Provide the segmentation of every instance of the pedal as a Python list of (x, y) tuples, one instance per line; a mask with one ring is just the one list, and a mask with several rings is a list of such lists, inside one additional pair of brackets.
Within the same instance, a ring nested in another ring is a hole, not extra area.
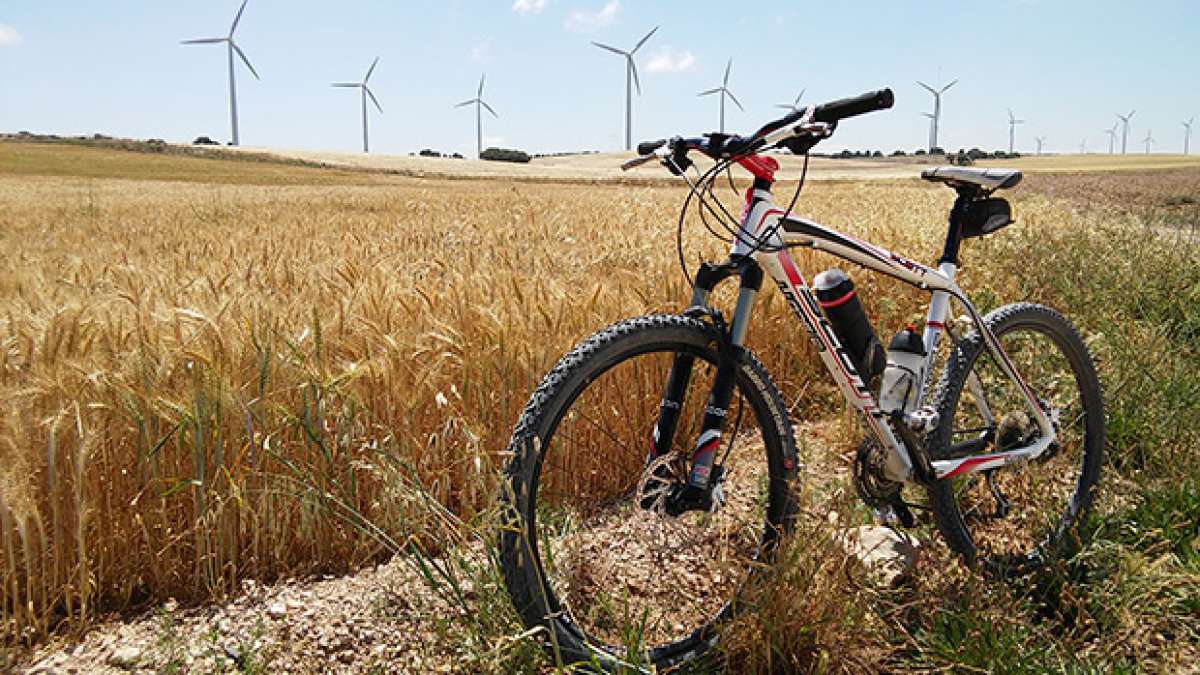
[(1000, 519), (1004, 518), (1011, 512), (1011, 504), (999, 487), (995, 478), (995, 470), (991, 470), (984, 472), (989, 489), (996, 502), (996, 509), (994, 513), (994, 517)]
[(915, 526), (915, 518), (908, 506), (902, 501), (883, 504), (873, 509), (874, 520), (878, 525), (897, 526), (908, 528)]

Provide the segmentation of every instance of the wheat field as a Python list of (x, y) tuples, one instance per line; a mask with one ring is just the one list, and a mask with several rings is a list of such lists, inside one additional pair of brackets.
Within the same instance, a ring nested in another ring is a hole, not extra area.
[[(243, 579), (346, 571), (390, 555), (398, 543), (421, 538), (441, 512), (424, 501), (430, 496), (467, 521), (491, 505), (508, 435), (529, 393), (558, 356), (587, 334), (627, 315), (680, 308), (690, 294), (674, 253), (675, 220), (685, 192), (678, 187), (434, 179), (51, 146), (6, 144), (0, 150), (0, 609), (5, 644), (28, 644), (50, 632), (170, 598), (191, 602), (227, 595)], [(1014, 195), (1021, 223), (1003, 236), (966, 245), (963, 283), (987, 307), (1019, 299), (1075, 304), (1108, 382), (1116, 380), (1121, 344), (1106, 336), (1107, 295), (1079, 293), (1080, 276), (1103, 241), (1118, 225), (1032, 191)], [(914, 180), (817, 182), (805, 189), (802, 213), (930, 263), (938, 255), (950, 192)], [(804, 335), (776, 294), (764, 293), (749, 338), (802, 419), (825, 419), (839, 409)], [(860, 272), (854, 276), (879, 331), (889, 332), (918, 316), (921, 294)], [(1178, 248), (1134, 233), (1118, 241), (1146, 249), (1118, 265), (1174, 265), (1165, 285), (1197, 278), (1195, 265), (1162, 258)], [(689, 218), (684, 236), (688, 263), (721, 256), (724, 248)], [(1167, 464), (1184, 453), (1178, 433), (1147, 452)], [(809, 278), (830, 262), (808, 251), (798, 259)], [(1165, 338), (1152, 318), (1136, 336)]]

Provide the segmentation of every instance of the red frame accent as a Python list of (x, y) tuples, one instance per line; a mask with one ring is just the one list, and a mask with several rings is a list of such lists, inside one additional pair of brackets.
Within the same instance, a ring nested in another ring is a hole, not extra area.
[(774, 173), (780, 169), (779, 163), (773, 158), (756, 154), (752, 154), (738, 159), (737, 158), (736, 162), (756, 177), (763, 180), (774, 182)]

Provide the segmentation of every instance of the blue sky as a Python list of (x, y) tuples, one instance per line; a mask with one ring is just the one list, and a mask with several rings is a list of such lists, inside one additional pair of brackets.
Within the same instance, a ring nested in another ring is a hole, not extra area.
[[(592, 39), (628, 48), (656, 24), (662, 27), (638, 56), (644, 94), (635, 100), (634, 139), (703, 132), (717, 127), (717, 101), (695, 93), (718, 85), (728, 57), (734, 58), (730, 87), (748, 110), (727, 109), (727, 127), (745, 132), (778, 115), (772, 104), (790, 101), (803, 86), (808, 103), (889, 85), (897, 92), (895, 109), (845, 123), (826, 148), (914, 149), (925, 144), (931, 98), (913, 82), (961, 80), (944, 98), (942, 146), (1007, 147), (1006, 106), (1029, 122), (1018, 128), (1018, 149), (1031, 150), (1036, 136), (1046, 136), (1046, 151), (1075, 151), (1086, 137), (1088, 150), (1108, 149), (1101, 129), (1114, 123), (1114, 112), (1135, 109), (1130, 150), (1152, 129), (1159, 151), (1180, 152), (1184, 121), (1200, 112), (1200, 2), (1055, 2), (1045, 0), (828, 3), (605, 0), (450, 0), (445, 2), (250, 0), (237, 36), (263, 80), (238, 69), (242, 144), (355, 151), (361, 143), (357, 94), (328, 87), (329, 82), (359, 79), (376, 54), (382, 57), (372, 83), (386, 113), (372, 117), (372, 151), (403, 154), (424, 147), (466, 152), (474, 147), (474, 113), (451, 106), (473, 96), (481, 72), (489, 74), (485, 97), (501, 117), (484, 123), (490, 143), (536, 151), (619, 148), (623, 144), (624, 69), (620, 58), (589, 45)], [(224, 35), (240, 0), (101, 1), (4, 0), (0, 7), (0, 131), (106, 134), (187, 141), (200, 134), (229, 139), (225, 52), (218, 46), (181, 46), (179, 40)]]

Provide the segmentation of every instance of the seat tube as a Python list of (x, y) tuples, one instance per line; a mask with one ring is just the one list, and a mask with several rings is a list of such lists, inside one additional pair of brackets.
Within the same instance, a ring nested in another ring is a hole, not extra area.
[(701, 433), (697, 440), (688, 481), (690, 485), (701, 488), (708, 486), (716, 454), (721, 444), (723, 429), (736, 385), (737, 371), (741, 362), (744, 341), (755, 296), (761, 287), (762, 269), (751, 259), (747, 258), (741, 273), (741, 283), (738, 298), (726, 343), (721, 345), (717, 371), (705, 410)]

